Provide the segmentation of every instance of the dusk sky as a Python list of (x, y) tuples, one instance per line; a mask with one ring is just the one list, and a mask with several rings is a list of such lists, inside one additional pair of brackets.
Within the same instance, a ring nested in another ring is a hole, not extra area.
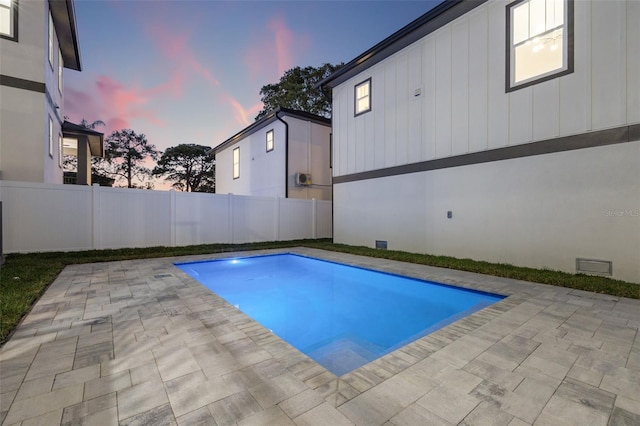
[(286, 70), (296, 66), (319, 66), (327, 62), (334, 64), (349, 61), (437, 5), (441, 1), (177, 1), (101, 1), (77, 0), (75, 4), (83, 72), (65, 70), (65, 113), (73, 122), (102, 120), (108, 125), (97, 129), (107, 136), (114, 130), (129, 128), (146, 136), (160, 150), (182, 143), (216, 146), (251, 123), (262, 106), (259, 91), (263, 85), (277, 82)]

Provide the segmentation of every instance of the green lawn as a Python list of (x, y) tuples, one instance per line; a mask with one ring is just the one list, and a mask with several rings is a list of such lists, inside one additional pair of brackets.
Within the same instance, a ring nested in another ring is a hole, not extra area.
[(640, 299), (640, 285), (603, 277), (578, 275), (548, 270), (544, 270), (441, 256), (428, 255), (334, 244), (329, 240), (295, 240), (297, 241), (257, 243), (239, 245), (217, 244), (177, 247), (162, 247), (74, 252), (60, 252), (7, 255), (5, 263), (0, 270), (0, 344), (4, 343), (21, 319), (66, 265), (136, 259), (204, 254), (236, 251), (303, 246), (367, 256), (441, 267), (566, 287), (630, 298)]

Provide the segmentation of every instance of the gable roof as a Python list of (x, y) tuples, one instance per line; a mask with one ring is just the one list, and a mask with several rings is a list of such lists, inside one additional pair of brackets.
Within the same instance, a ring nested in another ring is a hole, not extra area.
[(422, 38), (489, 0), (445, 0), (434, 8), (366, 51), (318, 83), (316, 87), (324, 87), (333, 88), (347, 80)]
[(73, 0), (49, 0), (49, 6), (55, 29), (57, 34), (65, 68), (81, 71), (81, 66), (79, 48), (79, 44), (76, 25), (75, 12)]
[(261, 118), (223, 142), (215, 147), (213, 149), (214, 155), (244, 138), (254, 133), (269, 124), (278, 119), (278, 114), (285, 116), (289, 116), (303, 120), (308, 121), (327, 126), (331, 126), (331, 120), (321, 116), (302, 111), (280, 107), (271, 111)]

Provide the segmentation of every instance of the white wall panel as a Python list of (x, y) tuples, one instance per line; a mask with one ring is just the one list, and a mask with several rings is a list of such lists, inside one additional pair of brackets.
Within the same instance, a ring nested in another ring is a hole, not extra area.
[(532, 87), (533, 107), (532, 120), (533, 140), (543, 140), (558, 137), (560, 133), (560, 125), (559, 121), (560, 117), (559, 110), (560, 105), (559, 88), (559, 79), (554, 79)]
[(532, 91), (532, 87), (528, 87), (510, 93), (509, 100), (509, 145), (522, 144), (532, 141)]
[(469, 55), (469, 23), (467, 17), (460, 17), (452, 26), (452, 76), (451, 80), (452, 98), (452, 110), (451, 132), (452, 148), (451, 153), (454, 155), (464, 154), (469, 152)]
[(408, 87), (407, 83), (408, 75), (408, 56), (404, 51), (399, 54), (395, 60), (396, 68), (396, 80), (395, 84), (396, 100), (396, 107), (397, 111), (395, 123), (396, 143), (396, 160), (397, 164), (405, 164), (412, 162), (408, 156)]
[(436, 44), (436, 120), (435, 124), (436, 128), (436, 158), (441, 158), (450, 156), (452, 147), (451, 139), (452, 117), (452, 109), (451, 64), (452, 60), (451, 41), (451, 27), (446, 27), (441, 29), (435, 34)]
[(592, 121), (594, 129), (616, 126), (623, 124), (626, 120), (626, 19), (625, 15), (626, 3), (621, 1), (592, 1), (591, 25), (593, 36), (591, 40), (592, 52)]
[(591, 2), (585, 1), (574, 2), (574, 12), (576, 24), (574, 28), (575, 39), (583, 41), (574, 44), (574, 73), (562, 77), (559, 81), (560, 86), (559, 101), (559, 115), (560, 135), (567, 135), (585, 132), (592, 129), (591, 116), (591, 105), (592, 101), (591, 92), (591, 31)]
[(373, 116), (373, 133), (372, 137), (373, 141), (374, 159), (374, 163), (372, 169), (377, 169), (384, 168), (386, 163), (386, 151), (387, 145), (386, 132), (387, 122), (386, 117), (387, 103), (385, 85), (386, 78), (385, 75), (385, 69), (382, 65), (375, 68), (375, 80), (380, 83), (384, 87), (376, 87), (374, 108), (371, 113)]
[[(640, 283), (640, 246), (637, 196), (640, 192), (640, 182), (637, 178), (640, 141), (452, 168), (339, 184), (334, 187), (335, 242), (373, 247), (376, 239), (388, 240), (389, 248), (403, 250), (574, 272), (576, 257), (613, 261), (614, 278)], [(447, 219), (447, 211), (452, 211), (452, 219)]]
[(627, 71), (626, 75), (627, 79), (627, 123), (640, 123), (640, 24), (640, 1), (629, 1), (627, 4), (626, 16), (627, 40)]
[[(419, 43), (411, 47), (408, 52), (408, 84), (407, 88), (408, 106), (407, 118), (408, 120), (408, 133), (407, 138), (408, 148), (408, 162), (413, 163), (418, 162), (422, 160), (422, 108), (423, 101), (422, 86), (422, 49)], [(420, 95), (416, 97), (416, 91), (419, 91)]]
[(396, 154), (396, 145), (397, 105), (397, 93), (395, 84), (396, 80), (396, 68), (394, 62), (386, 62), (380, 67), (384, 67), (384, 86), (376, 89), (376, 93), (380, 91), (384, 91), (385, 104), (381, 106), (384, 110), (385, 126), (385, 167), (392, 167), (398, 164)]
[(505, 8), (506, 2), (491, 2), (486, 5), (488, 9), (488, 80), (487, 84), (488, 92), (487, 110), (488, 114), (488, 148), (492, 149), (507, 146), (509, 138), (509, 99), (505, 92), (505, 63), (506, 59), (505, 48)]
[(485, 150), (488, 146), (487, 135), (487, 100), (488, 60), (488, 27), (487, 8), (483, 7), (476, 11), (471, 12), (469, 16), (469, 131), (469, 151), (474, 152)]
[(423, 90), (422, 101), (423, 105), (422, 128), (423, 133), (422, 142), (422, 161), (434, 159), (436, 155), (436, 91), (435, 38), (429, 37), (421, 41), (422, 46), (423, 66)]

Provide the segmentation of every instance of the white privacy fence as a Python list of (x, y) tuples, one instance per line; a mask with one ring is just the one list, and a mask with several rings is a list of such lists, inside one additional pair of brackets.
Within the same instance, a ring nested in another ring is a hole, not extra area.
[(332, 201), (275, 198), (168, 191), (154, 191), (93, 186), (59, 185), (0, 181), (0, 198), (3, 208), (3, 249), (5, 253), (47, 251), (64, 251), (132, 247), (175, 246), (220, 243), (241, 243), (301, 239), (330, 238), (332, 231)]

